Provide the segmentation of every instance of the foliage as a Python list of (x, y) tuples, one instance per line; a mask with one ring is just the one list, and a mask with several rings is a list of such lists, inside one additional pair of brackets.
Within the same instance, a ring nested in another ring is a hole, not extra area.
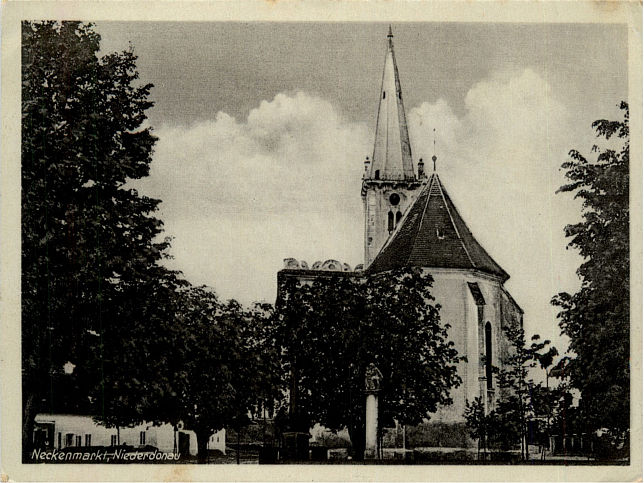
[(470, 430), (470, 436), (478, 442), (478, 452), (482, 449), (485, 456), (488, 446), (488, 438), (492, 431), (493, 427), (493, 415), (486, 414), (484, 401), (480, 397), (476, 397), (472, 402), (466, 400), (466, 407), (463, 415), (465, 419), (467, 428)]
[(607, 429), (616, 436), (625, 437), (629, 428), (630, 400), (629, 331), (630, 289), (629, 266), (629, 112), (627, 103), (622, 102), (620, 106), (625, 117), (620, 121), (597, 120), (592, 125), (598, 136), (610, 140), (614, 135), (621, 145), (618, 149), (593, 147), (593, 152), (598, 153), (596, 159), (589, 159), (576, 150), (570, 151), (570, 160), (562, 165), (569, 183), (560, 188), (558, 192), (569, 192), (582, 201), (582, 221), (565, 227), (565, 234), (570, 239), (568, 247), (578, 250), (584, 261), (577, 271), (582, 283), (579, 291), (573, 294), (559, 293), (551, 302), (562, 310), (558, 314), (562, 331), (570, 340), (569, 351), (575, 355), (568, 360), (567, 371), (572, 385), (581, 392), (580, 408), (589, 430)]
[(524, 329), (518, 324), (503, 327), (504, 333), (510, 344), (510, 349), (501, 359), (500, 367), (493, 368), (499, 392), (495, 407), (486, 413), (484, 401), (480, 397), (471, 402), (467, 401), (464, 416), (471, 431), (471, 436), (477, 440), (480, 448), (485, 452), (492, 447), (506, 451), (521, 446), (521, 459), (528, 459), (528, 444), (536, 438), (532, 433), (537, 418), (544, 417), (548, 420), (547, 429), (555, 397), (550, 389), (532, 380), (529, 376), (529, 370), (538, 364), (546, 370), (550, 367), (557, 352), (556, 348), (552, 347), (549, 340), (541, 340), (539, 335), (532, 336), (530, 344), (526, 344)]
[[(159, 266), (170, 241), (159, 239), (163, 223), (153, 216), (159, 203), (128, 187), (127, 181), (147, 176), (155, 138), (149, 128), (141, 127), (152, 104), (148, 99), (151, 84), (139, 85), (135, 54), (129, 51), (98, 57), (100, 38), (91, 25), (74, 22), (23, 22), (22, 29), (22, 351), (24, 409), (23, 450), (28, 452), (33, 417), (38, 410), (95, 413), (106, 418), (107, 424), (140, 419), (141, 404), (133, 404), (131, 396), (143, 382), (133, 370), (143, 360), (153, 360), (160, 355), (155, 346), (164, 333), (156, 322), (164, 316), (160, 303), (171, 295), (177, 282), (175, 275)], [(65, 374), (62, 367), (69, 361), (75, 366), (73, 374)], [(113, 420), (106, 416), (121, 413)]]
[(382, 387), (378, 397), (381, 425), (393, 424), (394, 419), (403, 424), (418, 424), (440, 405), (451, 403), (448, 390), (460, 384), (455, 365), (461, 360), (448, 337), (449, 324), (440, 323), (439, 305), (432, 304), (431, 277), (418, 271), (409, 272), (401, 270), (386, 275), (362, 278), (346, 276), (319, 277), (310, 283), (301, 284), (291, 279), (282, 283), (276, 312), (275, 339), (281, 349), (283, 364), (289, 379), (291, 424), (306, 430), (316, 421), (333, 431), (348, 427), (356, 457), (361, 457), (364, 441), (365, 370), (372, 361), (383, 374)]
[[(184, 422), (186, 427), (195, 431), (198, 445), (198, 458), (203, 463), (207, 454), (207, 443), (210, 436), (224, 427), (233, 425), (238, 429), (248, 422), (248, 414), (262, 402), (274, 400), (277, 396), (271, 389), (278, 386), (272, 380), (272, 375), (277, 371), (273, 363), (277, 361), (266, 342), (265, 331), (271, 316), (271, 307), (266, 305), (258, 305), (247, 311), (236, 301), (220, 302), (214, 292), (204, 287), (191, 287), (182, 292), (173, 350), (174, 364), (169, 370), (169, 377), (175, 390), (165, 402), (169, 414)], [(160, 415), (159, 419), (168, 420), (168, 415)]]

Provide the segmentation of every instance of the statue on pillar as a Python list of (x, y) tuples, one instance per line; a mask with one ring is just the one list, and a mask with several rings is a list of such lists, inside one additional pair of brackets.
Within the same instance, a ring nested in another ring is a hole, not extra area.
[(365, 424), (365, 446), (364, 459), (378, 459), (380, 454), (378, 443), (378, 393), (381, 388), (381, 383), (383, 376), (374, 363), (370, 363), (365, 372), (366, 411)]
[(370, 363), (365, 372), (365, 388), (366, 392), (376, 392), (380, 390), (381, 383), (383, 376), (379, 369), (375, 366), (374, 362)]

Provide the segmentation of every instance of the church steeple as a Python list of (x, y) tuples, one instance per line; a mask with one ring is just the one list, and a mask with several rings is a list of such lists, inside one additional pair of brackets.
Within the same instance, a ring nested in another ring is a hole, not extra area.
[(411, 150), (399, 76), (393, 46), (393, 34), (390, 25), (387, 37), (387, 48), (382, 79), (373, 155), (369, 175), (370, 179), (393, 180), (415, 180)]
[(399, 77), (393, 47), (393, 34), (390, 26), (387, 38), (387, 48), (381, 86), (373, 156), (365, 161), (362, 188), (362, 194), (365, 219), (365, 237), (364, 241), (365, 253), (365, 269), (371, 263), (402, 218), (403, 214), (413, 201), (417, 190), (421, 185), (421, 180), (416, 177), (413, 167), (411, 151)]

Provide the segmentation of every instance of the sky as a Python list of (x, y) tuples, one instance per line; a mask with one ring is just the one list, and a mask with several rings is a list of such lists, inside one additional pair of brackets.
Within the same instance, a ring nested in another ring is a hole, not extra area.
[[(277, 272), (289, 256), (311, 263), (333, 258), (356, 266), (363, 258), (363, 218), (360, 191), (363, 160), (372, 153), (388, 23), (375, 23), (97, 22), (103, 52), (126, 49), (131, 43), (137, 56), (141, 82), (154, 83), (148, 121), (158, 138), (149, 177), (134, 184), (145, 194), (163, 200), (158, 216), (164, 221), (166, 233), (173, 237), (170, 267), (181, 270), (190, 282), (214, 287), (222, 298), (236, 298), (246, 304), (256, 300), (275, 301)], [(409, 127), (414, 161), (433, 155), (433, 128), (436, 132), (437, 168), (447, 191), (478, 241), (511, 276), (506, 286), (525, 312), (525, 332), (561, 341), (551, 297), (561, 291), (575, 291), (580, 284), (575, 272), (582, 259), (572, 250), (567, 250), (563, 227), (580, 219), (580, 204), (569, 194), (555, 194), (565, 180), (561, 165), (572, 147), (588, 154), (596, 142), (590, 123), (599, 118), (619, 119), (618, 102), (628, 98), (626, 26), (615, 24), (510, 24), (454, 23), (393, 23), (394, 44)]]

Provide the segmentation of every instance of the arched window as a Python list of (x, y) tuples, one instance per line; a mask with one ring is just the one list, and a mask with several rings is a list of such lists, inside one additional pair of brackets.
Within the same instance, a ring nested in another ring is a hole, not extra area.
[(387, 98), (386, 97), (386, 93), (387, 92), (383, 91), (383, 99)]
[(490, 322), (487, 322), (485, 326), (485, 372), (487, 383), (487, 389), (491, 391), (492, 387), (492, 331)]
[(392, 212), (390, 210), (388, 213), (388, 230), (389, 232), (393, 231), (394, 225), (394, 216)]
[(402, 215), (400, 211), (399, 210), (396, 214), (396, 227), (400, 221), (402, 217)]

